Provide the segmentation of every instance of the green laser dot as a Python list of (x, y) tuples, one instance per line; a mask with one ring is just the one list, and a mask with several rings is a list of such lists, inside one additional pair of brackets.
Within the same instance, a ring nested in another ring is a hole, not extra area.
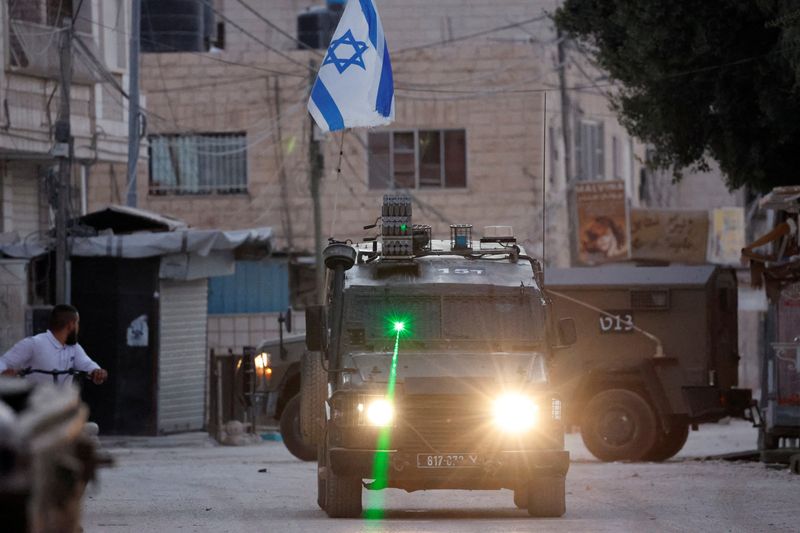
[(397, 321), (399, 322), (394, 322), (394, 331), (398, 332), (398, 333), (403, 331), (405, 330), (405, 326), (404, 322), (401, 322)]
[(405, 224), (401, 224), (400, 228), (402, 232), (406, 232), (407, 228), (407, 225)]

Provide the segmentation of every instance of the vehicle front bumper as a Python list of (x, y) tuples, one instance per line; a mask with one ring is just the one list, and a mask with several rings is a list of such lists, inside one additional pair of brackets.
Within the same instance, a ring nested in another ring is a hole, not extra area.
[(546, 477), (565, 476), (569, 468), (569, 452), (562, 450), (501, 451), (489, 453), (475, 452), (480, 458), (479, 466), (472, 467), (438, 468), (417, 467), (417, 453), (425, 454), (429, 451), (381, 451), (364, 449), (330, 448), (327, 467), (338, 476), (374, 479), (382, 475), (375, 471), (376, 458), (381, 457), (377, 463), (386, 465), (385, 481), (379, 480), (385, 486), (412, 490), (437, 488), (490, 489), (513, 488), (536, 477)]

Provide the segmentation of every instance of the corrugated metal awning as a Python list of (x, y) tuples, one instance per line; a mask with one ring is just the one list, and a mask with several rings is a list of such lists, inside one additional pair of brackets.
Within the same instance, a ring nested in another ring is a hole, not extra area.
[[(215, 252), (224, 252), (247, 248), (269, 254), (272, 248), (273, 230), (268, 227), (230, 231), (185, 229), (180, 231), (118, 235), (112, 234), (89, 237), (74, 237), (70, 239), (71, 257), (98, 257), (139, 258), (156, 257), (174, 254), (191, 254), (205, 257)], [(41, 244), (17, 240), (12, 243), (0, 244), (0, 253), (13, 258), (31, 258), (47, 253), (47, 248)]]

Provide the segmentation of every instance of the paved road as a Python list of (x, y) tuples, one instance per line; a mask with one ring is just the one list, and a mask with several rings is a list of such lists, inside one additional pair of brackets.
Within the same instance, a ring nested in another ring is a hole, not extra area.
[(210, 446), (200, 439), (137, 441), (111, 449), (119, 465), (101, 473), (101, 484), (87, 499), (84, 522), (86, 532), (248, 531), (405, 532), (430, 531), (462, 532), (565, 531), (797, 531), (800, 477), (783, 470), (772, 470), (760, 464), (694, 460), (690, 457), (750, 448), (755, 433), (747, 424), (737, 423), (726, 426), (705, 426), (700, 433), (693, 433), (683, 453), (670, 463), (606, 464), (593, 461), (575, 435), (568, 435), (568, 445), (575, 459), (567, 479), (567, 513), (562, 519), (532, 519), (513, 505), (511, 491), (437, 491), (410, 493), (394, 490), (364, 494), (367, 506), (378, 505), (373, 499), (377, 494), (386, 513), (382, 521), (328, 520), (315, 504), (315, 465), (294, 460), (279, 442), (236, 448)]

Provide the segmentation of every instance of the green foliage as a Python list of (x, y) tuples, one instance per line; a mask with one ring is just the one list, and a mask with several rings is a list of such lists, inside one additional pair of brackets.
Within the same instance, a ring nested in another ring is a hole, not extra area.
[(800, 184), (800, 3), (790, 0), (566, 0), (555, 16), (559, 29), (592, 53), (595, 59), (622, 88), (614, 97), (614, 104), (624, 126), (635, 136), (654, 146), (653, 165), (674, 170), (687, 167), (705, 168), (707, 156), (718, 161), (731, 190), (746, 185), (763, 192), (777, 185)]

